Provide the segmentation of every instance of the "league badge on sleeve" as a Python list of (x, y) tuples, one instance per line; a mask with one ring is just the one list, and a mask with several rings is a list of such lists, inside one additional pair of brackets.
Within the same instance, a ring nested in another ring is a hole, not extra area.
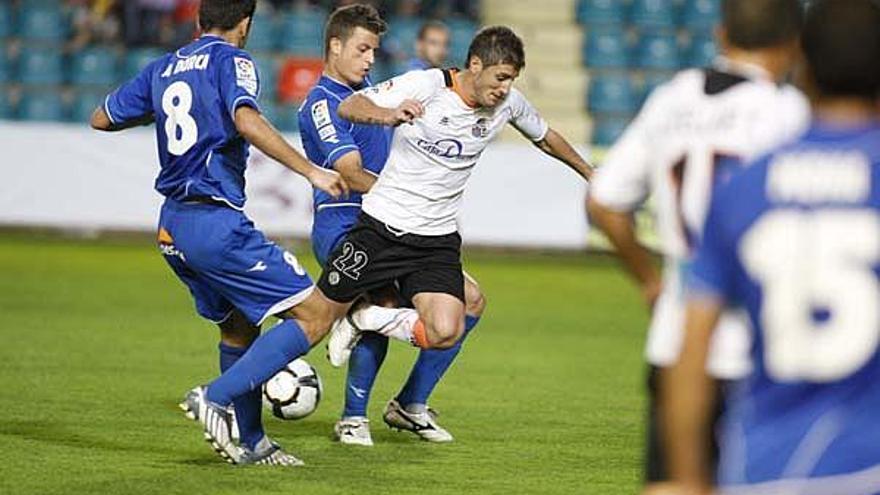
[(236, 73), (236, 77), (237, 85), (244, 89), (253, 96), (257, 96), (258, 85), (256, 69), (252, 60), (240, 57), (234, 57), (234, 61)]

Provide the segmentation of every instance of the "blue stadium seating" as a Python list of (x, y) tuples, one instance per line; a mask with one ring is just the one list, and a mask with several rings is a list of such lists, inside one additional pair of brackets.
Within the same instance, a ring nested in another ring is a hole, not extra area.
[(640, 107), (644, 103), (648, 96), (660, 85), (668, 81), (673, 77), (674, 73), (670, 72), (653, 72), (645, 75), (644, 82), (641, 87)]
[(709, 37), (698, 36), (691, 39), (685, 58), (685, 65), (689, 67), (704, 67), (710, 65), (717, 54), (717, 48), (713, 39)]
[(75, 84), (84, 85), (96, 85), (109, 86), (117, 83), (119, 76), (119, 56), (113, 50), (106, 48), (88, 48), (78, 52), (71, 57), (70, 71), (71, 75), (69, 80)]
[(261, 102), (272, 100), (276, 98), (277, 94), (279, 63), (274, 57), (267, 55), (257, 54), (252, 56), (257, 67), (260, 85), (260, 96)]
[(589, 27), (607, 25), (620, 25), (624, 23), (626, 19), (626, 15), (624, 2), (617, 0), (579, 0), (576, 9), (576, 16), (578, 23)]
[(676, 36), (673, 34), (653, 33), (655, 34), (645, 34), (640, 39), (636, 53), (635, 61), (637, 66), (647, 69), (662, 70), (672, 70), (677, 69), (680, 65), (680, 61), (678, 44)]
[(612, 145), (623, 133), (630, 120), (628, 117), (612, 117), (608, 118), (597, 118), (594, 122), (592, 141), (594, 145), (607, 147)]
[(607, 28), (608, 29), (591, 29), (584, 40), (583, 56), (584, 64), (594, 68), (622, 68), (627, 67), (629, 60), (629, 49), (624, 30)]
[(19, 104), (18, 113), (19, 119), (29, 121), (64, 121), (65, 113), (64, 103), (59, 92), (44, 92), (29, 92), (24, 94)]
[(127, 79), (132, 78), (142, 71), (149, 63), (158, 58), (164, 54), (162, 50), (155, 48), (136, 48), (128, 50), (125, 56), (122, 78)]
[(587, 103), (588, 108), (591, 112), (603, 114), (628, 114), (636, 110), (637, 102), (631, 78), (623, 74), (600, 74), (595, 76), (590, 80)]
[(99, 106), (103, 105), (106, 94), (102, 92), (90, 91), (85, 90), (76, 92), (75, 97), (70, 109), (69, 119), (71, 122), (84, 123), (89, 121), (93, 111)]
[(675, 6), (671, 0), (634, 0), (631, 7), (631, 19), (632, 23), (643, 30), (668, 30), (675, 29), (676, 23)]
[(450, 49), (447, 64), (451, 66), (463, 67), (466, 61), (465, 60), (470, 43), (474, 35), (479, 28), (476, 24), (470, 21), (462, 19), (453, 19), (448, 22), (450, 30)]
[(409, 17), (397, 17), (390, 20), (388, 33), (386, 36), (387, 46), (391, 49), (397, 51), (401, 51), (410, 56), (414, 56), (414, 44), (416, 39), (422, 22), (419, 18)]
[(5, 38), (14, 35), (14, 27), (13, 10), (9, 2), (2, 2), (0, 5), (0, 38)]
[(253, 19), (251, 31), (249, 32), (247, 44), (247, 49), (254, 51), (269, 51), (274, 50), (279, 43), (276, 35), (277, 31), (277, 25), (273, 16), (257, 11)]
[(720, 7), (720, 0), (687, 0), (684, 6), (682, 20), (682, 24), (688, 29), (692, 31), (697, 31), (708, 34), (720, 20), (721, 16)]
[(293, 13), (287, 14), (282, 18), (279, 29), (279, 48), (300, 56), (321, 58), (323, 54), (323, 29), (325, 21), (325, 16), (323, 12), (314, 10), (298, 10)]
[(3, 83), (11, 81), (13, 77), (13, 72), (9, 58), (5, 47), (0, 47), (0, 83)]
[(0, 89), (0, 120), (8, 120), (14, 118), (14, 109), (11, 104), (9, 92), (4, 90)]
[(17, 33), (19, 37), (33, 41), (63, 41), (67, 36), (70, 28), (60, 7), (51, 3), (37, 2), (23, 2), (19, 11)]
[(261, 104), (261, 110), (264, 116), (278, 129), (283, 132), (290, 133), (298, 132), (298, 122), (297, 107), (291, 104), (280, 104), (269, 101), (266, 101)]
[(63, 82), (63, 60), (59, 48), (49, 48), (33, 47), (24, 49), (19, 56), (18, 71), (18, 77), (20, 82), (31, 84), (59, 84)]

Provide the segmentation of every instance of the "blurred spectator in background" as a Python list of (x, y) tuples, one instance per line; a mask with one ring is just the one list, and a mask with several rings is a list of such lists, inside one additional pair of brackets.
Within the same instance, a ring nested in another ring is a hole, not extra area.
[(74, 50), (78, 50), (91, 43), (111, 43), (118, 40), (120, 33), (120, 24), (116, 9), (118, 1), (113, 0), (69, 0), (65, 3), (70, 8), (73, 27), (73, 36), (70, 47)]
[(126, 45), (131, 46), (160, 45), (171, 45), (174, 40), (174, 32), (173, 15), (179, 0), (127, 0), (123, 2), (123, 15), (125, 30), (124, 34)]
[(174, 34), (173, 45), (177, 46), (186, 44), (198, 35), (198, 29), (196, 21), (200, 4), (200, 0), (177, 0), (177, 4), (173, 13), (174, 26), (173, 28)]
[(442, 67), (446, 61), (449, 50), (450, 33), (448, 27), (443, 23), (439, 21), (428, 21), (423, 24), (419, 30), (415, 45), (415, 50), (416, 56), (409, 61), (407, 70), (422, 70)]

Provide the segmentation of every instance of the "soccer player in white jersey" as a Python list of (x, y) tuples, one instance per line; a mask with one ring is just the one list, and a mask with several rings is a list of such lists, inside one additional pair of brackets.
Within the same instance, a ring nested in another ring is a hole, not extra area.
[[(798, 0), (724, 0), (722, 25), (717, 32), (722, 54), (710, 68), (684, 70), (651, 94), (642, 110), (609, 153), (591, 188), (589, 206), (592, 222), (607, 234), (622, 261), (641, 287), (644, 299), (653, 311), (648, 337), (646, 356), (650, 366), (648, 384), (650, 400), (645, 463), (646, 492), (660, 491), (669, 477), (659, 442), (657, 380), (662, 370), (676, 363), (681, 345), (683, 317), (682, 270), (690, 260), (694, 244), (701, 236), (702, 224), (714, 189), (746, 162), (775, 145), (795, 138), (808, 124), (809, 110), (807, 101), (797, 89), (782, 82), (789, 73), (797, 53), (802, 14)], [(719, 380), (736, 380), (749, 372), (747, 326), (740, 314), (728, 313), (720, 322), (708, 370)], [(658, 274), (647, 251), (637, 242), (632, 215), (652, 193), (664, 260), (663, 277)]]
[(465, 325), (465, 297), (457, 219), (468, 178), (488, 144), (508, 122), (544, 152), (566, 164), (587, 181), (591, 176), (591, 168), (559, 133), (551, 129), (521, 93), (511, 86), (525, 64), (522, 40), (507, 27), (488, 27), (480, 31), (471, 42), (465, 70), (439, 70), (413, 71), (349, 96), (337, 109), (340, 116), (352, 122), (396, 126), (390, 156), (378, 180), (364, 198), (360, 219), (330, 258), (318, 284), (334, 301), (351, 301), (366, 291), (394, 282), (398, 284), (402, 297), (413, 302), (416, 310), (391, 321), (368, 317), (357, 310), (349, 317), (350, 325), (339, 325), (329, 344), (330, 355), (341, 361), (360, 330), (373, 330), (423, 348), (450, 348), (461, 338)]

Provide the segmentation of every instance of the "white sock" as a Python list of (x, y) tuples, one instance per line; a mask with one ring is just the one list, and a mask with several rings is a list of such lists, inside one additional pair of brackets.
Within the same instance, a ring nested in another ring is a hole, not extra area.
[(415, 336), (416, 325), (419, 320), (419, 316), (416, 310), (405, 308), (386, 308), (375, 306), (366, 306), (352, 312), (352, 319), (359, 329), (366, 331), (375, 331), (390, 338), (406, 342), (419, 347), (420, 340), (424, 342), (424, 336)]

